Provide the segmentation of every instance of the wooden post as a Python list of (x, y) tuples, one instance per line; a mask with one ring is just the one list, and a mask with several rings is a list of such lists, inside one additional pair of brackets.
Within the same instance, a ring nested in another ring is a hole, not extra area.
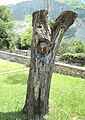
[(27, 92), (25, 104), (23, 110), (23, 112), (27, 118), (31, 118), (33, 120), (43, 120), (45, 115), (49, 112), (49, 100), (50, 86), (51, 80), (54, 64), (55, 57), (56, 53), (56, 50), (58, 50), (58, 48), (64, 34), (68, 28), (72, 25), (75, 20), (77, 16), (77, 14), (71, 11), (65, 11), (61, 13), (59, 17), (55, 20), (54, 24), (51, 26), (48, 25), (48, 16), (47, 18), (48, 12), (45, 10), (41, 10), (33, 13), (33, 19), (32, 23), (33, 29), (32, 43), (31, 48), (31, 64), (30, 68), (28, 81), (27, 86)]

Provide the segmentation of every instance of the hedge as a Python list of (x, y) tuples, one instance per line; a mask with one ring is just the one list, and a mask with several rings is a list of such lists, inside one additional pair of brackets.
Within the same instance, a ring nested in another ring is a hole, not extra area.
[(60, 61), (64, 61), (66, 63), (70, 64), (74, 64), (78, 65), (83, 66), (85, 65), (85, 54), (81, 53), (71, 54), (73, 53), (65, 53), (67, 54), (63, 54), (60, 58)]

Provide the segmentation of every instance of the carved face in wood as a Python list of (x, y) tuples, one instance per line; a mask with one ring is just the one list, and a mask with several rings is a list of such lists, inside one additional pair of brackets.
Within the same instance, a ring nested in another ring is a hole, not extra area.
[(41, 52), (46, 52), (47, 44), (45, 42), (41, 42), (40, 45)]
[(40, 43), (39, 43), (37, 47), (37, 51), (41, 54), (46, 55), (48, 55), (49, 51), (49, 48), (47, 43), (46, 42), (42, 42)]

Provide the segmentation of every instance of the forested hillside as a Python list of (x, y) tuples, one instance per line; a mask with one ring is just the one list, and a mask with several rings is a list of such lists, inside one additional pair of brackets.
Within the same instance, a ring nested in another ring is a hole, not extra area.
[[(83, 41), (85, 44), (85, 34), (84, 36), (85, 32), (84, 34), (85, 22), (85, 0), (52, 0), (51, 3), (51, 13), (50, 11), (49, 15), (52, 19), (56, 19), (56, 18), (62, 11), (67, 10), (71, 10), (75, 11), (78, 15), (78, 18), (74, 24), (67, 32), (65, 35), (65, 38), (69, 38), (73, 39), (76, 38), (74, 39), (79, 39)], [(30, 0), (19, 3), (15, 5), (10, 5), (9, 8), (12, 12), (12, 14), (15, 20), (24, 20), (25, 16), (25, 15), (29, 14), (33, 14), (31, 13), (34, 12), (34, 11), (46, 8), (47, 6), (46, 0), (33, 0), (29, 1)]]
[[(52, 13), (51, 15), (53, 19), (54, 17), (55, 19), (56, 15), (60, 14), (61, 11), (69, 9), (67, 10), (73, 10), (77, 12), (81, 18), (85, 17), (85, 0), (52, 0), (51, 3), (51, 7), (53, 15)], [(12, 11), (13, 12), (13, 16), (15, 19), (16, 20), (23, 20), (25, 15), (30, 14), (34, 11), (37, 10), (41, 9), (46, 8), (47, 3), (46, 0), (40, 0), (42, 1), (38, 0), (33, 0), (29, 1), (30, 0), (19, 3), (15, 5), (10, 5), (9, 7)], [(84, 2), (79, 2), (82, 1)], [(55, 14), (54, 12), (55, 10)]]

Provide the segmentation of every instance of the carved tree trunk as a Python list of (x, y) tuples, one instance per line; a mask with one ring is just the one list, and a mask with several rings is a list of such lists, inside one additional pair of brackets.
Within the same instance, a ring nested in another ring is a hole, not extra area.
[(32, 120), (41, 120), (49, 111), (49, 96), (51, 79), (54, 65), (55, 56), (62, 38), (67, 29), (72, 25), (75, 20), (77, 16), (77, 14), (71, 11), (66, 11), (62, 12), (58, 18), (55, 21), (53, 25), (49, 27), (48, 22), (47, 16), (48, 12), (45, 10), (41, 10), (33, 13), (33, 23), (32, 21), (33, 31), (32, 41), (31, 50), (31, 64), (29, 73), (29, 77), (27, 85), (27, 92), (25, 104), (23, 111), (27, 118), (32, 118)]

